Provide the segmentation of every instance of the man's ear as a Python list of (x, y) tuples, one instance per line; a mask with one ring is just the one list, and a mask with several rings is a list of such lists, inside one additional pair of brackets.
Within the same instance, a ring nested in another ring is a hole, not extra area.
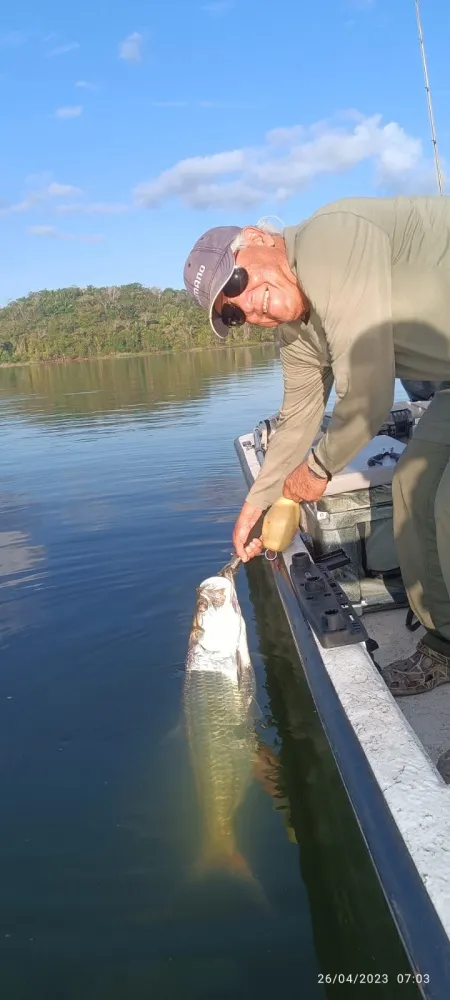
[(246, 243), (249, 245), (258, 245), (270, 247), (275, 246), (275, 241), (273, 235), (256, 227), (248, 226), (243, 229), (242, 233)]

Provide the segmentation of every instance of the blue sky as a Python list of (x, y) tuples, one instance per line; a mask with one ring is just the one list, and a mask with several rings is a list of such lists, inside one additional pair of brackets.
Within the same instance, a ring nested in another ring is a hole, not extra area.
[[(2, 16), (0, 35), (0, 104), (2, 131), (0, 162), (0, 221), (1, 233), (0, 303), (42, 288), (139, 281), (147, 285), (182, 287), (183, 262), (195, 239), (211, 225), (256, 223), (263, 215), (276, 214), (286, 225), (298, 222), (325, 202), (344, 195), (408, 193), (436, 190), (413, 0), (277, 0), (171, 0), (171, 4), (82, 0), (65, 8), (54, 0), (16, 0)], [(422, 17), (440, 149), (444, 164), (450, 153), (448, 52), (450, 6), (446, 0), (422, 0)]]

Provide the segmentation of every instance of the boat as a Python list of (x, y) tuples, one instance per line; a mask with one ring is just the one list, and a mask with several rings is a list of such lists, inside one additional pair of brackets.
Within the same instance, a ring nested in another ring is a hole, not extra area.
[[(412, 652), (424, 629), (413, 619), (401, 581), (391, 573), (370, 573), (361, 561), (357, 564), (351, 533), (338, 526), (346, 521), (333, 516), (332, 496), (326, 502), (326, 493), (318, 505), (303, 504), (299, 527), (292, 543), (283, 553), (267, 553), (270, 569), (311, 694), (352, 808), (410, 966), (410, 977), (426, 1000), (449, 1000), (450, 984), (450, 774), (440, 765), (450, 747), (450, 684), (424, 694), (394, 699), (378, 668)], [(342, 497), (360, 495), (362, 482), (367, 495), (382, 497), (388, 522), (392, 508), (391, 485), (394, 467), (429, 402), (395, 402), (385, 426), (348, 470), (336, 509), (343, 509)], [(248, 489), (258, 476), (270, 439), (276, 433), (277, 417), (275, 413), (235, 440), (235, 448)], [(316, 509), (328, 501), (328, 514)], [(331, 526), (328, 543), (324, 523)], [(322, 431), (331, 417), (325, 414)]]

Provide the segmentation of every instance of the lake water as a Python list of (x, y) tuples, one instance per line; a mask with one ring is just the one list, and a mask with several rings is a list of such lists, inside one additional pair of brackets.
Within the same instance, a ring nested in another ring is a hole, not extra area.
[[(279, 782), (289, 798), (290, 813), (283, 812), (264, 772), (253, 784), (239, 818), (240, 845), (265, 891), (270, 912), (258, 911), (240, 887), (193, 883), (188, 874), (198, 857), (199, 823), (184, 739), (179, 730), (183, 668), (197, 584), (222, 566), (230, 554), (232, 525), (246, 493), (232, 439), (278, 408), (283, 387), (275, 349), (266, 347), (0, 370), (0, 804), (0, 996), (6, 1000), (244, 1000), (270, 1000), (289, 991), (309, 999), (356, 995), (353, 987), (327, 987), (319, 981), (323, 973), (405, 971), (405, 962), (331, 758), (266, 567), (259, 559), (237, 575), (238, 594), (247, 624), (264, 725), (262, 736), (280, 764)], [(379, 986), (377, 996), (396, 997), (396, 988)], [(397, 995), (411, 996), (404, 984)]]

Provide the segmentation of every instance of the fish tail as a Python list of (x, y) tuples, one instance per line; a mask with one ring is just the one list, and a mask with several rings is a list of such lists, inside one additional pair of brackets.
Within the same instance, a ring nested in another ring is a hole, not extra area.
[(268, 908), (267, 900), (261, 884), (252, 871), (250, 866), (245, 858), (233, 843), (227, 849), (220, 845), (208, 845), (203, 854), (192, 870), (192, 877), (196, 880), (202, 880), (213, 874), (224, 874), (239, 880), (247, 885), (256, 901), (264, 908)]

